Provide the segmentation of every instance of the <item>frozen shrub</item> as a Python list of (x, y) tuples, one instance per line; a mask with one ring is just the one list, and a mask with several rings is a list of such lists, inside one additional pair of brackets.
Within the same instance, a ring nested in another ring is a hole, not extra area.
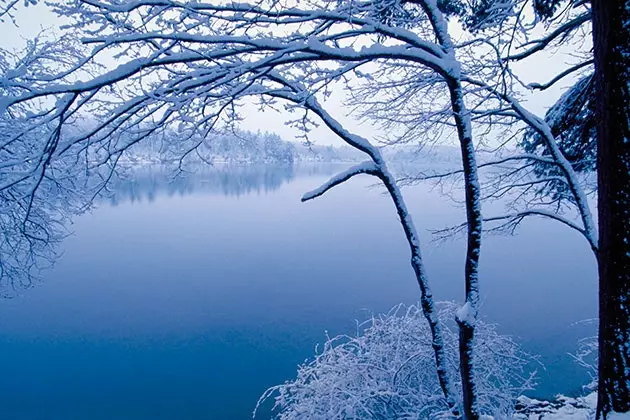
[[(438, 382), (429, 328), (419, 306), (398, 305), (386, 314), (375, 316), (360, 324), (356, 336), (327, 337), (323, 348), (310, 363), (299, 366), (296, 379), (266, 390), (256, 408), (264, 401), (274, 397), (274, 412), (279, 419), (348, 419), (361, 418), (384, 419), (428, 419), (450, 418), (451, 415)], [(513, 413), (515, 400), (524, 391), (533, 387), (534, 372), (530, 371), (535, 358), (525, 353), (510, 337), (498, 334), (495, 325), (477, 321), (474, 362), (480, 412), (502, 418)], [(444, 328), (444, 338), (451, 378), (459, 378), (458, 341), (457, 329), (454, 322), (457, 306), (453, 303), (442, 303), (438, 314)], [(462, 384), (456, 381), (457, 391)]]

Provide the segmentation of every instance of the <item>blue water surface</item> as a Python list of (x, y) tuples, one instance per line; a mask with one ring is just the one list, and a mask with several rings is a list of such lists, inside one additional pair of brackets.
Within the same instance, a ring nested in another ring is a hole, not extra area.
[[(324, 182), (337, 168), (234, 168), (174, 180), (150, 168), (114, 187), (114, 195), (101, 200), (94, 211), (75, 218), (71, 236), (62, 243), (63, 255), (36, 287), (0, 304), (0, 419), (59, 420), (86, 419), (248, 419), (260, 395), (268, 387), (293, 377), (298, 363), (312, 356), (316, 343), (324, 341), (324, 334), (353, 333), (356, 319), (364, 319), (369, 313), (385, 311), (397, 303), (416, 303), (420, 295), (409, 262), (409, 251), (391, 203), (371, 178), (357, 178), (308, 203), (300, 203), (300, 195)], [(502, 332), (517, 336), (527, 349), (540, 355), (548, 370), (541, 370), (538, 396), (578, 392), (588, 378), (566, 353), (575, 351), (577, 339), (592, 332), (592, 327), (572, 323), (596, 316), (596, 267), (585, 240), (563, 226), (546, 220), (528, 220), (513, 237), (490, 237), (483, 243), (481, 269), (483, 317), (499, 324)], [(426, 264), (437, 300), (463, 300), (464, 241), (460, 238), (438, 244), (432, 243), (429, 231), (462, 221), (464, 210), (425, 185), (403, 191), (423, 240)]]

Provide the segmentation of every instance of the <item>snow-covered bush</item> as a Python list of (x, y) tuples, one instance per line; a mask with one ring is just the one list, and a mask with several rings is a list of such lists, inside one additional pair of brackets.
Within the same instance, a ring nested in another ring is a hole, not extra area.
[[(450, 414), (438, 381), (429, 327), (419, 306), (398, 305), (389, 312), (372, 318), (359, 325), (356, 336), (328, 337), (321, 352), (317, 352), (314, 360), (299, 367), (296, 379), (268, 389), (261, 398), (257, 406), (271, 398), (275, 398), (274, 411), (278, 419), (348, 419), (361, 418), (384, 419), (428, 419), (449, 418)], [(523, 351), (510, 337), (498, 334), (495, 325), (478, 321), (476, 333), (475, 352), (476, 379), (480, 411), (501, 418), (513, 414), (515, 399), (525, 390), (532, 389), (535, 372), (530, 370), (535, 359)], [(458, 335), (454, 320), (457, 307), (454, 303), (442, 303), (438, 315), (443, 324), (449, 371), (455, 385), (459, 387)]]
[[(589, 383), (582, 387), (587, 391), (593, 391), (597, 390), (598, 376), (598, 354), (599, 344), (597, 335), (591, 335), (579, 339), (577, 343), (577, 349), (575, 353), (570, 355), (579, 366), (585, 369), (590, 379)], [(595, 319), (583, 320), (573, 325), (582, 324), (596, 324), (600, 321), (596, 318)]]

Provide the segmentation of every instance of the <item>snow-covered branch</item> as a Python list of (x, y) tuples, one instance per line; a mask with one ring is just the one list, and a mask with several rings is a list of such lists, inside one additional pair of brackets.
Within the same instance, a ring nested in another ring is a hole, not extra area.
[(583, 235), (585, 234), (584, 229), (568, 218), (557, 213), (546, 209), (530, 209), (516, 213), (492, 217), (488, 217), (484, 219), (487, 222), (508, 221), (508, 225), (503, 225), (498, 228), (494, 227), (490, 230), (501, 230), (509, 226), (512, 228), (519, 224), (524, 218), (531, 216), (539, 216), (548, 218), (559, 222), (578, 232)]
[(551, 87), (564, 78), (581, 70), (593, 64), (593, 60), (586, 60), (568, 68), (558, 74), (551, 79), (547, 82), (542, 84), (538, 83), (530, 83), (529, 86), (531, 89), (540, 90), (545, 90)]
[(590, 22), (591, 18), (590, 12), (583, 13), (563, 24), (544, 37), (539, 39), (529, 41), (522, 47), (528, 47), (525, 51), (508, 56), (506, 60), (516, 61), (524, 59), (531, 56), (536, 53), (545, 49), (549, 45), (560, 38), (563, 38), (568, 36), (574, 31), (578, 30), (584, 23)]
[[(52, 3), (54, 11), (71, 20), (70, 27), (82, 41), (49, 72), (41, 71), (42, 65), (23, 65), (53, 60), (55, 56), (39, 49), (25, 61), (7, 66), (0, 80), (0, 116), (7, 122), (0, 134), (0, 174), (11, 173), (10, 178), (2, 177), (0, 191), (8, 201), (21, 197), (18, 215), (30, 216), (37, 203), (37, 192), (50, 182), (79, 170), (99, 173), (99, 180), (89, 189), (98, 193), (109, 183), (118, 163), (130, 149), (161, 133), (165, 135), (165, 146), (179, 163), (196, 154), (205, 158), (210, 134), (232, 128), (241, 118), (241, 105), (251, 98), (258, 98), (262, 109), (282, 104), (290, 112), (299, 111), (300, 117), (292, 121), (306, 134), (315, 121), (321, 122), (345, 143), (368, 156), (370, 160), (341, 173), (301, 198), (306, 202), (361, 173), (378, 177), (390, 196), (409, 246), (411, 263), (421, 294), (421, 312), (426, 321), (439, 392), (432, 403), (448, 411), (476, 419), (483, 408), (475, 383), (484, 379), (474, 375), (476, 317), (479, 305), (479, 259), (484, 218), (481, 207), (484, 187), (477, 170), (484, 167), (505, 170), (488, 184), (492, 189), (485, 197), (503, 197), (509, 190), (524, 194), (535, 185), (566, 184), (580, 212), (582, 227), (556, 213), (527, 209), (493, 221), (518, 224), (525, 216), (546, 215), (582, 232), (596, 251), (596, 232), (581, 181), (557, 143), (549, 124), (523, 107), (513, 92), (519, 81), (508, 62), (534, 54), (586, 22), (587, 17), (575, 18), (519, 55), (510, 54), (514, 37), (490, 25), (516, 19), (515, 2), (495, 3), (479, 11), (475, 21), (462, 21), (487, 35), (482, 42), (468, 42), (472, 34), (456, 45), (450, 38), (447, 16), (458, 15), (446, 2), (434, 0), (408, 0), (292, 2), (269, 0), (241, 3), (170, 0), (69, 0)], [(463, 406), (458, 406), (447, 346), (423, 262), (419, 236), (402, 193), (373, 139), (354, 134), (326, 109), (326, 97), (337, 83), (347, 88), (350, 106), (358, 115), (379, 122), (387, 133), (386, 143), (458, 140), (462, 168), (436, 177), (463, 174), (466, 208), (467, 251), (465, 261), (466, 315), (459, 318), (461, 356), (458, 361), (463, 395)], [(479, 165), (476, 155), (486, 139), (501, 139), (521, 120), (543, 139), (547, 151), (497, 158)], [(534, 163), (554, 168), (549, 173), (535, 179)], [(411, 360), (408, 354), (393, 376), (396, 384)], [(559, 74), (563, 78), (579, 68)], [(362, 399), (360, 409), (370, 410)]]
[(318, 188), (304, 194), (301, 200), (304, 202), (318, 197), (322, 195), (332, 188), (348, 180), (354, 176), (360, 174), (368, 174), (376, 176), (380, 173), (378, 168), (373, 161), (367, 161), (354, 166), (334, 176), (321, 186)]
[(549, 151), (551, 157), (560, 169), (568, 185), (579, 212), (580, 218), (582, 222), (584, 234), (592, 249), (597, 251), (597, 231), (594, 219), (584, 190), (581, 185), (579, 178), (571, 164), (561, 151), (549, 125), (545, 120), (537, 116), (528, 110), (516, 99), (512, 96), (497, 90), (483, 82), (467, 76), (463, 78), (467, 83), (486, 89), (498, 98), (510, 105), (523, 121), (540, 135)]
[[(397, 418), (450, 419), (452, 414), (442, 398), (438, 379), (435, 375), (432, 344), (428, 338), (430, 331), (425, 323), (420, 305), (407, 307), (399, 305), (387, 313), (373, 316), (360, 324), (356, 335), (327, 337), (321, 349), (317, 350), (312, 360), (299, 366), (296, 378), (268, 389), (260, 399), (254, 413), (255, 419), (265, 400), (272, 400), (277, 418), (284, 420), (303, 418), (304, 414), (312, 418)], [(508, 418), (514, 414), (516, 399), (520, 394), (534, 386), (536, 373), (533, 369), (537, 362), (535, 358), (525, 352), (509, 337), (498, 334), (494, 325), (479, 320), (477, 327), (475, 374), (478, 378), (479, 411), (501, 418)], [(458, 334), (453, 321), (459, 306), (451, 302), (438, 304), (438, 317), (444, 328), (444, 340), (448, 352), (447, 366), (455, 371), (459, 368), (458, 352)]]

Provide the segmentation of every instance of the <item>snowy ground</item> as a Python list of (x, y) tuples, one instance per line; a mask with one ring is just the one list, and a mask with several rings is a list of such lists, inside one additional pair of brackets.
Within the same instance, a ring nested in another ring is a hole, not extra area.
[(572, 398), (560, 396), (554, 402), (546, 401), (541, 401), (524, 397), (520, 397), (517, 405), (517, 410), (520, 414), (516, 417), (517, 419), (538, 420), (588, 420), (593, 419), (598, 395), (594, 392), (584, 397)]
[[(517, 411), (520, 413), (514, 418), (521, 420), (591, 420), (595, 418), (595, 409), (597, 401), (597, 394), (594, 392), (586, 396), (575, 398), (571, 398), (563, 396), (558, 396), (556, 400), (552, 402), (548, 401), (541, 401), (524, 397), (520, 397), (517, 405)], [(630, 412), (623, 414), (613, 414), (608, 416), (606, 420), (630, 420)]]

